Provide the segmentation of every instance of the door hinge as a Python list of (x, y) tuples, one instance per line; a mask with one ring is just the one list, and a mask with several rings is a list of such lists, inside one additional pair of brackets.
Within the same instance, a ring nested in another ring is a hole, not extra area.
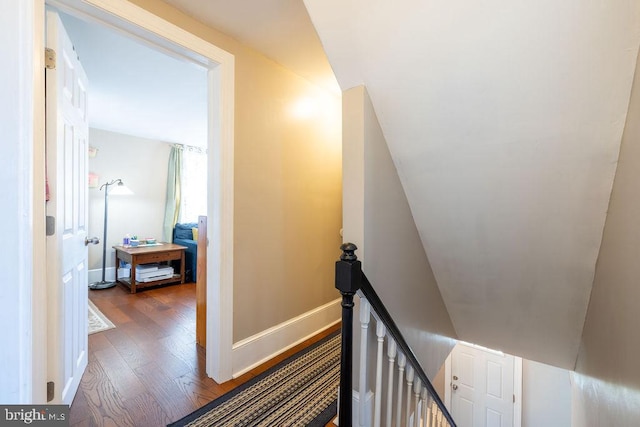
[(53, 401), (54, 397), (55, 385), (53, 381), (49, 381), (51, 382), (47, 382), (47, 402)]
[(45, 48), (45, 68), (48, 69), (55, 69), (56, 67), (56, 51), (50, 48)]
[(55, 233), (56, 227), (55, 223), (56, 225), (55, 217), (53, 216), (46, 216), (46, 236), (53, 236)]
[(513, 403), (515, 403), (515, 394), (513, 394)]

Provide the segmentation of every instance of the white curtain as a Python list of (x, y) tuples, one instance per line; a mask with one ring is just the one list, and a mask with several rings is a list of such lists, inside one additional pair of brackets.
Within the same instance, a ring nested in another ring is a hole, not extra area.
[(198, 147), (184, 146), (183, 152), (182, 183), (182, 191), (180, 205), (180, 223), (194, 222), (198, 222), (198, 216), (207, 214), (207, 156), (206, 151)]

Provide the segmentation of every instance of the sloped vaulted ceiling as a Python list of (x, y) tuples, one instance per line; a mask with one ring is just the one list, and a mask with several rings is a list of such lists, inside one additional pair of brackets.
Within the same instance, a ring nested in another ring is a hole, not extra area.
[(625, 120), (640, 38), (640, 2), (566, 0), (518, 1), (402, 0), (395, 1), (335, 0), (304, 0), (342, 90), (364, 83), (370, 93), (445, 303), (460, 338), (566, 368), (574, 366), (586, 312)]

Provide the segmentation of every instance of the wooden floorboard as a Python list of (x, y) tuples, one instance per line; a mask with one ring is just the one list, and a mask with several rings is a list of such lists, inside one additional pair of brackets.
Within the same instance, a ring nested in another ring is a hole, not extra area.
[(125, 406), (131, 415), (136, 426), (149, 426), (153, 425), (160, 426), (165, 426), (172, 422), (155, 398), (150, 393), (145, 392), (125, 402)]
[(195, 344), (195, 283), (140, 290), (136, 295), (121, 287), (89, 292), (91, 301), (115, 324), (116, 328), (89, 335), (89, 363), (70, 411), (70, 425), (75, 427), (86, 426), (116, 426), (155, 427), (164, 426), (183, 417), (299, 351), (338, 329), (336, 325), (239, 377), (219, 385), (205, 374), (205, 351)]

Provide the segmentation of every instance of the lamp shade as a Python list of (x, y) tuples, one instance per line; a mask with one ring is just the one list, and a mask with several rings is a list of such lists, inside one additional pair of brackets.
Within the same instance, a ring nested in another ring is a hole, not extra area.
[(134, 193), (125, 185), (121, 181), (116, 184), (109, 189), (109, 195), (133, 195)]

